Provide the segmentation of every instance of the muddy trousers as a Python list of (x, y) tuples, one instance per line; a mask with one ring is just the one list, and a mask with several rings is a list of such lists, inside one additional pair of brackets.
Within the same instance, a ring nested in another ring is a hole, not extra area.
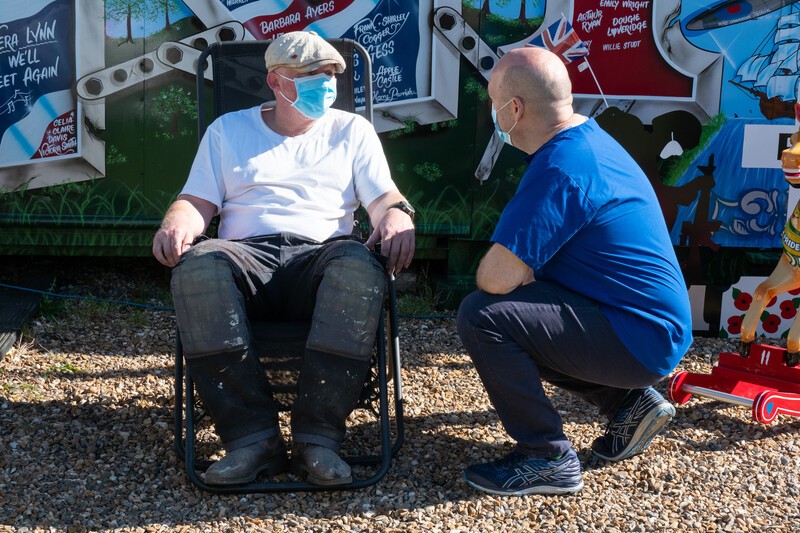
[(380, 261), (359, 241), (343, 239), (319, 243), (288, 234), (278, 234), (238, 241), (212, 239), (200, 242), (187, 251), (173, 271), (171, 285), (186, 366), (207, 409), (226, 450), (231, 451), (278, 434), (278, 410), (264, 369), (258, 358), (250, 328), (250, 320), (312, 321), (298, 384), (298, 396), (292, 408), (291, 427), (293, 441), (322, 445), (337, 450), (345, 434), (345, 421), (356, 405), (368, 371), (386, 288), (385, 271)]

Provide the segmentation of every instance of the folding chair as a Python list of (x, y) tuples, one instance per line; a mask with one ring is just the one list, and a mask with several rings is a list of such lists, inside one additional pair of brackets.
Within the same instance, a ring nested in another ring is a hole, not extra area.
[[(373, 473), (368, 477), (358, 477), (355, 469), (352, 482), (344, 485), (324, 486), (288, 480), (259, 480), (243, 485), (221, 486), (206, 484), (199, 474), (213, 462), (198, 456), (197, 445), (198, 423), (209, 417), (202, 411), (202, 402), (196, 398), (193, 380), (185, 369), (179, 330), (176, 336), (174, 432), (176, 451), (185, 464), (187, 476), (198, 488), (215, 493), (285, 492), (358, 489), (377, 483), (388, 471), (392, 458), (402, 445), (404, 437), (402, 385), (396, 307), (395, 276), (389, 275), (387, 297), (381, 312), (370, 371), (357, 408), (369, 408), (377, 418), (381, 453), (367, 453), (342, 457), (351, 465), (367, 465)], [(266, 83), (264, 54), (271, 41), (216, 42), (202, 52), (197, 63), (198, 132), (201, 139), (208, 123), (206, 116), (206, 91), (204, 72), (210, 63), (213, 79), (213, 106), (215, 117), (227, 112), (251, 107), (273, 99), (274, 95)], [(286, 387), (274, 382), (274, 374), (292, 374), (292, 370), (284, 366), (286, 353), (295, 352), (301, 357), (311, 322), (251, 322), (251, 328), (260, 357), (267, 357), (265, 366), (275, 372), (271, 374), (272, 388), (278, 395), (291, 393), (293, 386)], [(355, 113), (354, 55), (357, 51), (365, 80), (371, 80), (371, 63), (369, 54), (362, 46), (350, 39), (329, 39), (330, 43), (340, 52), (347, 66), (345, 73), (337, 76), (337, 99), (333, 107)], [(367, 82), (364, 87), (364, 116), (372, 122), (372, 88)], [(394, 417), (390, 414), (389, 391), (390, 377), (392, 382)], [(284, 410), (288, 408), (288, 401), (278, 402)]]

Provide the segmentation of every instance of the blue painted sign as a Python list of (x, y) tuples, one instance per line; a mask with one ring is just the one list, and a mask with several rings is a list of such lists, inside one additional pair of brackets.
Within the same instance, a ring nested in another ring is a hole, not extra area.
[(68, 0), (53, 0), (33, 15), (16, 19), (11, 18), (20, 10), (6, 5), (0, 8), (0, 121), (0, 165), (4, 166), (23, 163), (32, 159), (59, 157), (74, 154), (78, 152), (76, 107), (72, 90), (75, 74), (74, 13), (73, 1)]
[[(406, 0), (400, 8), (398, 3), (389, 0), (381, 2), (368, 14), (353, 24), (352, 28), (343, 36), (354, 40), (366, 48), (373, 60), (373, 72), (372, 79), (375, 104), (380, 104), (418, 98), (417, 65), (420, 46), (420, 36), (418, 27), (419, 15), (419, 0)], [(363, 92), (363, 77), (356, 88), (356, 105), (364, 105)]]

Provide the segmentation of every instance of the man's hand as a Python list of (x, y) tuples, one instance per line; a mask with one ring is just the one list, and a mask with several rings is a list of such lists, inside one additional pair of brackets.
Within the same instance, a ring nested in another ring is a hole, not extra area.
[(158, 231), (154, 236), (153, 247), (153, 254), (158, 261), (168, 267), (174, 267), (177, 263), (181, 256), (191, 245), (196, 236), (186, 230), (186, 227), (176, 223), (174, 219), (169, 220), (165, 219)]
[[(381, 253), (388, 258), (387, 272), (399, 272), (410, 265), (415, 251), (415, 239), (414, 226), (410, 216), (399, 209), (386, 209), (387, 205), (403, 199), (397, 192), (397, 196), (388, 193), (367, 207), (373, 220), (374, 230), (365, 244), (371, 250), (377, 243), (381, 242)], [(376, 224), (374, 219), (378, 214), (382, 215)]]
[(204, 231), (216, 210), (216, 206), (206, 201), (193, 197), (181, 196), (169, 209), (162, 222), (161, 226), (154, 237), (152, 253), (158, 261), (168, 267), (174, 267), (178, 262), (181, 256), (191, 245), (195, 238)]

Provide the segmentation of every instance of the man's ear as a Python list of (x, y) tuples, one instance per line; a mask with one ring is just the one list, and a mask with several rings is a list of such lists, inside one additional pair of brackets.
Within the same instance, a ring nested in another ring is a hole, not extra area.
[(509, 105), (512, 106), (512, 110), (514, 117), (513, 117), (515, 121), (519, 121), (522, 117), (524, 113), (525, 106), (523, 100), (519, 97), (514, 97), (512, 103)]
[(268, 87), (274, 91), (278, 86), (278, 78), (277, 74), (273, 71), (269, 71), (266, 76), (266, 80)]

